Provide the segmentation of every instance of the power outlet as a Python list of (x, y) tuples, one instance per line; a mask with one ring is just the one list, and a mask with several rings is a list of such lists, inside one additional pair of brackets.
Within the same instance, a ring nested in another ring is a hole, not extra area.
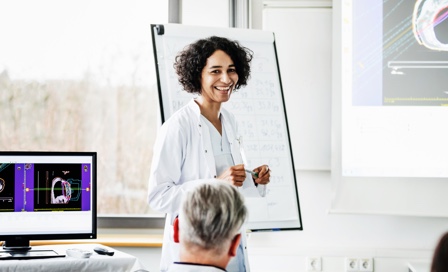
[(373, 272), (374, 270), (373, 262), (373, 258), (361, 258), (347, 257), (345, 260), (345, 271), (348, 272)]
[(371, 258), (362, 258), (360, 259), (359, 260), (359, 271), (366, 272), (372, 272), (374, 271), (373, 266), (373, 259)]
[(359, 270), (359, 259), (355, 258), (346, 258), (345, 260), (345, 264), (346, 272), (358, 272)]
[(307, 257), (306, 264), (306, 271), (321, 271), (322, 269), (322, 262), (320, 257)]

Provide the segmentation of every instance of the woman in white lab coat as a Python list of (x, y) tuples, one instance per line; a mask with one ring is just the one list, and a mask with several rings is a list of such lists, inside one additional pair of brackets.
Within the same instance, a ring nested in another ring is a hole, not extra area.
[[(158, 134), (155, 145), (149, 184), (149, 205), (155, 210), (167, 213), (162, 251), (161, 271), (165, 271), (175, 261), (179, 260), (179, 247), (173, 240), (173, 228), (172, 224), (178, 212), (182, 196), (190, 188), (209, 179), (222, 179), (240, 188), (243, 195), (260, 196), (265, 196), (265, 185), (269, 183), (270, 173), (268, 166), (264, 165), (252, 169), (257, 175), (247, 174), (241, 151), (241, 137), (238, 133), (235, 117), (220, 105), (228, 101), (233, 91), (245, 86), (250, 75), (250, 62), (252, 58), (252, 51), (229, 39), (214, 36), (196, 41), (188, 46), (176, 56), (175, 67), (179, 80), (185, 91), (199, 95), (172, 115), (162, 126)], [(238, 250), (237, 256), (232, 259), (227, 268), (228, 271), (249, 271), (247, 256), (245, 234)]]

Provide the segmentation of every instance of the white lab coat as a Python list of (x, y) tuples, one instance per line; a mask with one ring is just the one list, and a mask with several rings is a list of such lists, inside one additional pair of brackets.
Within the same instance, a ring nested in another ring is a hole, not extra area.
[[(193, 99), (188, 104), (172, 115), (161, 127), (155, 143), (149, 183), (149, 193), (148, 200), (151, 208), (161, 212), (167, 213), (165, 225), (162, 252), (161, 271), (165, 271), (174, 261), (179, 261), (179, 246), (173, 240), (173, 230), (172, 223), (178, 213), (182, 196), (187, 191), (206, 180), (217, 178), (215, 163), (208, 126), (202, 123), (200, 109)], [(221, 107), (221, 119), (230, 144), (231, 154), (235, 164), (245, 163), (241, 154), (241, 137), (237, 132), (237, 124), (233, 115)], [(252, 195), (264, 196), (266, 189), (264, 184), (256, 187), (249, 174), (240, 191), (245, 195)], [(242, 243), (244, 251), (246, 270), (249, 271), (246, 246), (246, 235), (242, 235)]]

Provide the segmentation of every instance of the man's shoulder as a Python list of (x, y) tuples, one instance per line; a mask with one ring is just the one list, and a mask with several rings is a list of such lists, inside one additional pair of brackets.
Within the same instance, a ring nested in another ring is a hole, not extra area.
[(194, 272), (192, 271), (199, 272), (225, 272), (226, 270), (220, 268), (212, 265), (199, 264), (182, 262), (174, 262), (170, 267), (167, 272), (181, 272), (179, 271), (186, 272)]

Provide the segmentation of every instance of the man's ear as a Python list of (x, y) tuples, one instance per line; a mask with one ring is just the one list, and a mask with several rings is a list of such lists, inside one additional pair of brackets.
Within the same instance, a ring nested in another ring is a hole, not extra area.
[(173, 228), (174, 232), (173, 237), (175, 243), (179, 243), (179, 220), (177, 216), (174, 220), (173, 224)]
[(239, 246), (241, 238), (241, 234), (238, 234), (232, 239), (229, 250), (229, 255), (233, 257), (237, 255), (238, 246)]

